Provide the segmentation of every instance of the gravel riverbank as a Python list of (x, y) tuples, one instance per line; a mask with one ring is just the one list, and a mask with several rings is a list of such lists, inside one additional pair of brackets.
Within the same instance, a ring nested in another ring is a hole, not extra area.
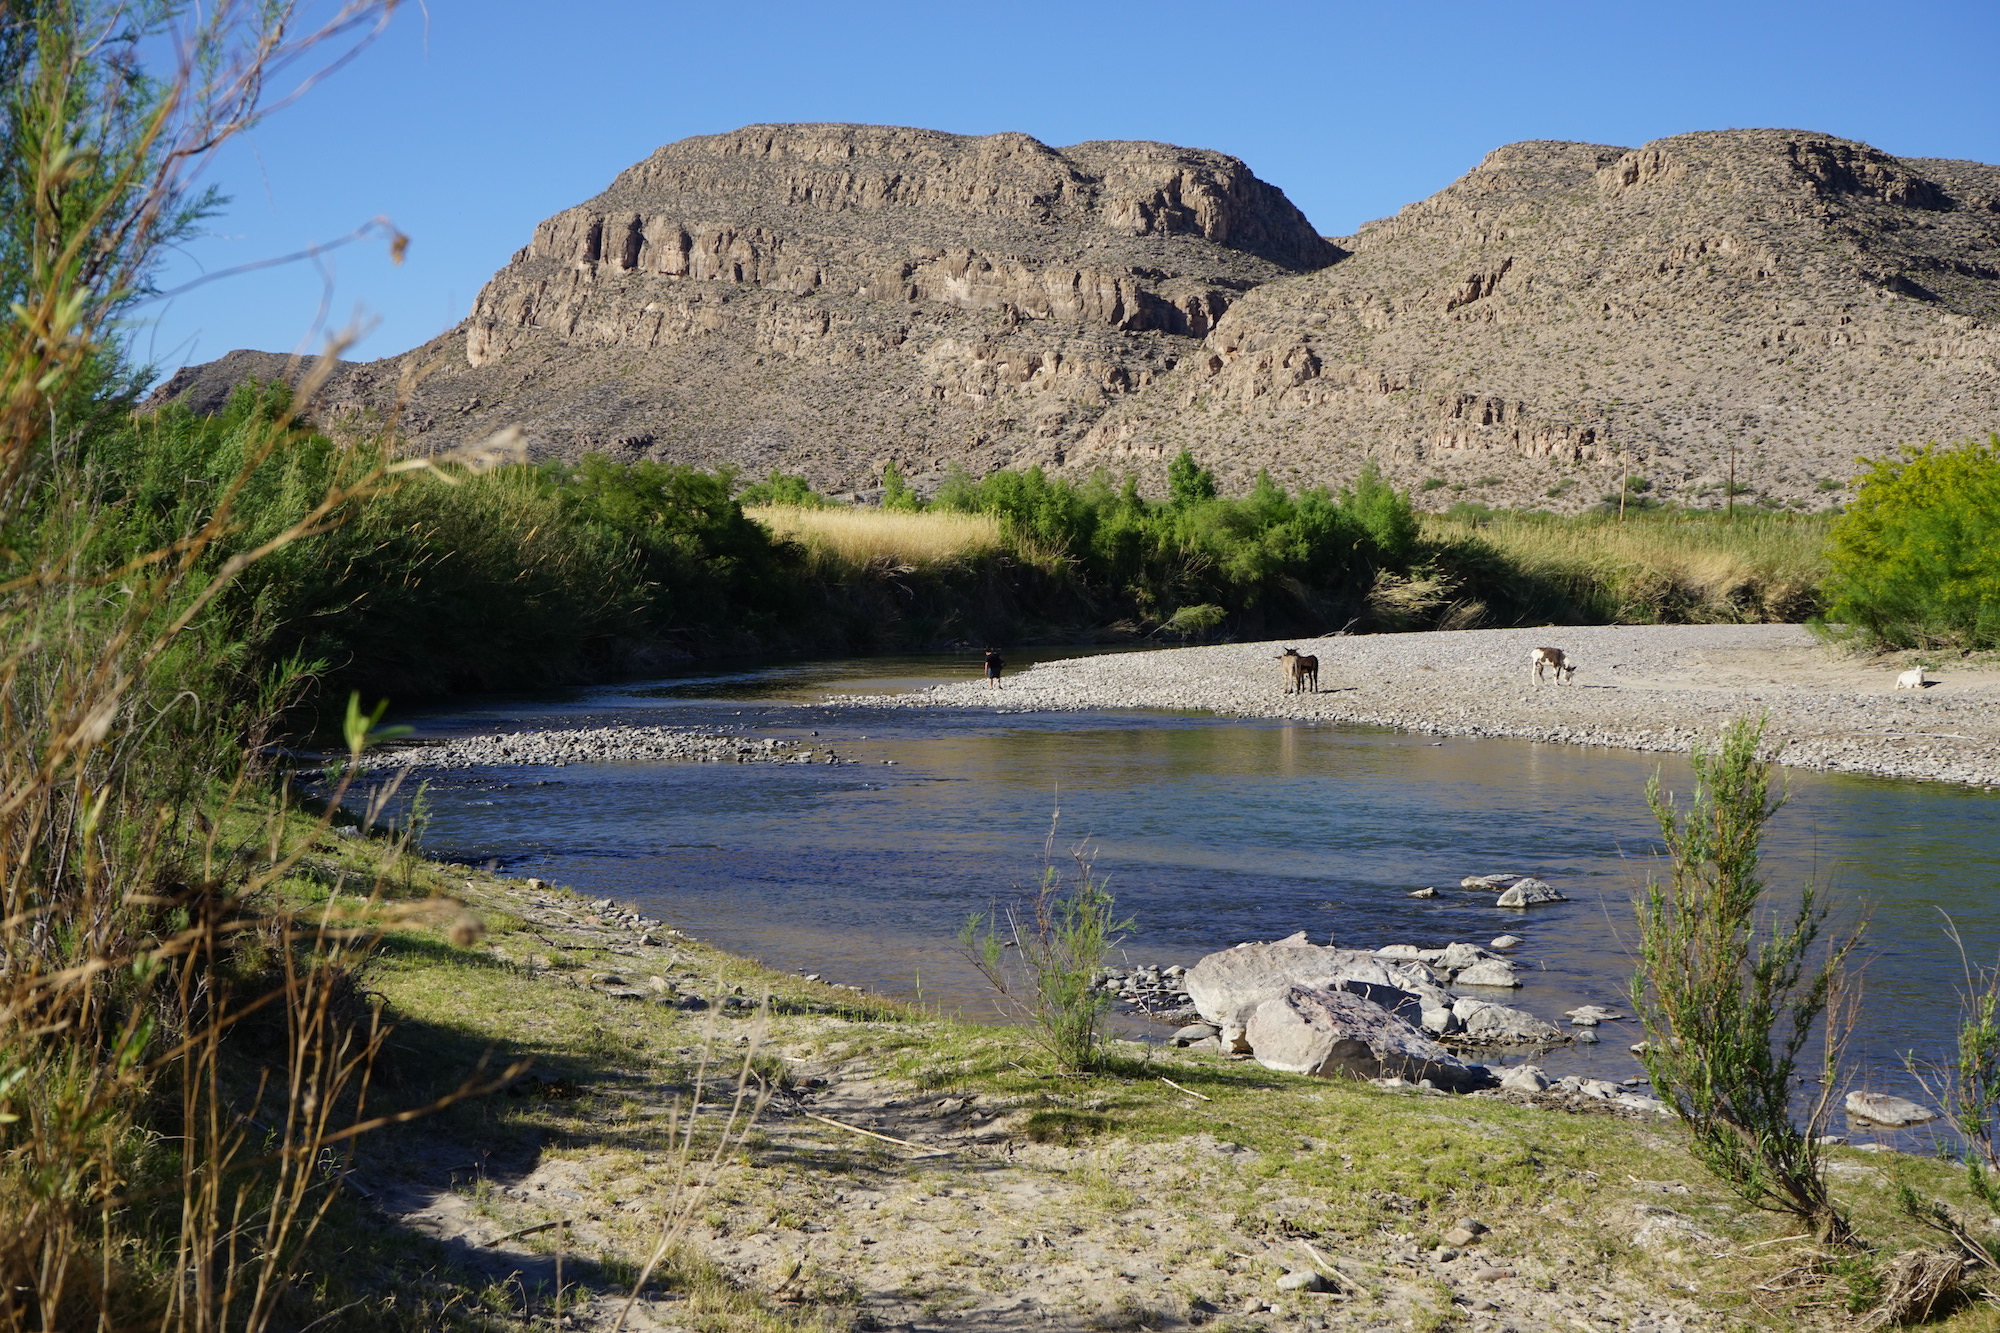
[(363, 761), (372, 770), (399, 767), (442, 769), (514, 765), (564, 766), (569, 763), (644, 760), (672, 760), (702, 762), (842, 763), (831, 747), (804, 745), (794, 741), (661, 726), (560, 729), (484, 734), (384, 750)]
[[(1439, 735), (1513, 737), (1552, 742), (1680, 752), (1736, 717), (1765, 713), (1769, 750), (1782, 764), (1814, 769), (2000, 787), (2000, 671), (1989, 665), (1941, 666), (1930, 689), (1896, 689), (1896, 675), (1912, 661), (1851, 658), (1821, 644), (1802, 627), (1786, 625), (1685, 625), (1517, 629), (1372, 635), (1114, 654), (1038, 663), (991, 691), (981, 679), (956, 682), (909, 694), (842, 698), (833, 706), (942, 707), (1010, 712), (1144, 708), (1380, 725)], [(1286, 695), (1277, 653), (1288, 645), (1319, 657), (1319, 693)], [(1562, 647), (1579, 667), (1570, 686), (1536, 683), (1529, 654), (1542, 645)]]

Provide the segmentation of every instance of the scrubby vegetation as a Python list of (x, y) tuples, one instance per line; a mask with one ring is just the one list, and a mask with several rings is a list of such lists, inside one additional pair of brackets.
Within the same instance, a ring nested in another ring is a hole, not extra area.
[(1974, 649), (2000, 648), (2000, 435), (1949, 446), (1910, 447), (1895, 457), (1869, 461), (1853, 503), (1832, 529), (1828, 620), (1848, 627), (1883, 648)]
[(1505, 587), (1516, 580), (1570, 610), (1567, 623), (1685, 623), (1800, 622), (1822, 610), (1829, 518), (1819, 515), (1746, 514), (1733, 518), (1709, 511), (1633, 511), (1622, 521), (1610, 513), (1567, 518), (1493, 511), (1460, 514), (1456, 505), (1450, 514), (1424, 520), (1425, 535), (1445, 549), (1458, 551), (1456, 564), (1484, 570), (1489, 583)]
[[(1695, 790), (1683, 808), (1655, 776), (1646, 794), (1672, 865), (1668, 878), (1651, 882), (1638, 908), (1639, 963), (1630, 994), (1648, 1035), (1640, 1056), (1655, 1088), (1687, 1126), (1692, 1154), (1753, 1205), (1790, 1214), (1825, 1240), (1842, 1246), (1852, 1243), (1851, 1223), (1828, 1194), (1821, 1137), (1832, 1110), (1848, 1013), (1843, 1005), (1846, 963), (1859, 938), (1853, 933), (1822, 947), (1827, 909), (1811, 885), (1804, 886), (1790, 912), (1773, 912), (1758, 866), (1764, 829), (1783, 801), (1770, 792), (1771, 763), (1758, 755), (1763, 726), (1740, 719), (1713, 745), (1697, 744), (1691, 756)], [(1794, 1119), (1800, 1058), (1816, 1043), (1822, 1056), (1805, 1114)]]

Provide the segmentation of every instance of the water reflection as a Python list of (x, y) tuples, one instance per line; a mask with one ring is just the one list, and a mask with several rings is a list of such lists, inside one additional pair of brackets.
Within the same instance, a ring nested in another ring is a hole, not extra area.
[[(1512, 741), (1443, 741), (1366, 729), (1167, 714), (1009, 715), (816, 707), (810, 700), (975, 673), (971, 657), (783, 666), (471, 707), (415, 718), (425, 733), (609, 719), (742, 726), (760, 735), (817, 735), (858, 766), (621, 764), (493, 771), (434, 788), (430, 849), (478, 861), (491, 857), (589, 893), (645, 903), (715, 942), (785, 968), (988, 1013), (988, 997), (949, 943), (963, 917), (1034, 882), (1051, 811), (1060, 803), (1064, 844), (1087, 837), (1121, 907), (1139, 922), (1125, 950), (1134, 960), (1190, 963), (1212, 948), (1304, 930), (1316, 940), (1366, 946), (1403, 942), (1426, 946), (1519, 933), (1530, 982), (1512, 1001), (1550, 1018), (1582, 1002), (1622, 1007), (1630, 965), (1631, 901), (1647, 875), (1656, 835), (1642, 793), (1655, 769), (1684, 793), (1687, 769), (1679, 759)], [(2000, 949), (1996, 797), (1962, 788), (1797, 774), (1768, 844), (1767, 877), (1776, 886), (1829, 883), (1843, 915), (1870, 914), (1867, 996), (1856, 1053), (1877, 1090), (1911, 1093), (1901, 1053), (1936, 1049), (1957, 964), (1939, 929), (1948, 911), (1978, 960)], [(1539, 873), (1569, 893), (1571, 902), (1517, 913), (1456, 887), (1464, 874)], [(1613, 1078), (1637, 1073), (1632, 1023), (1615, 1023), (1543, 1064)], [(1424, 885), (1441, 890), (1434, 900), (1406, 896)]]

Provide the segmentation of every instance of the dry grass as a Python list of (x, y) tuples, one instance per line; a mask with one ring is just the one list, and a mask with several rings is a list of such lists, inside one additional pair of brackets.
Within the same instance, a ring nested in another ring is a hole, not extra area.
[(765, 507), (746, 510), (747, 515), (777, 536), (799, 541), (820, 558), (859, 568), (878, 563), (918, 567), (974, 557), (997, 549), (1005, 544), (1000, 523), (993, 515), (949, 512), (912, 513), (870, 508), (821, 508)]
[[(1817, 588), (1828, 571), (1825, 549), (1828, 520), (1819, 516), (1759, 516), (1736, 520), (1660, 518), (1550, 521), (1499, 519), (1477, 528), (1477, 535), (1523, 573), (1562, 585), (1575, 599), (1601, 603), (1601, 610), (1621, 621), (1796, 621), (1818, 610)], [(1436, 539), (1465, 538), (1470, 530), (1465, 524), (1431, 516), (1424, 520), (1426, 534)]]

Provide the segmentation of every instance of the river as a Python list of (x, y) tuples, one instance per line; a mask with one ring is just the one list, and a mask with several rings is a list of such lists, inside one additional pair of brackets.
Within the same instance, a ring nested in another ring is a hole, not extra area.
[[(1213, 949), (1304, 930), (1318, 943), (1434, 946), (1516, 933), (1525, 984), (1507, 1001), (1557, 1022), (1574, 1005), (1599, 1002), (1627, 1014), (1635, 894), (1660, 866), (1643, 790), (1656, 769), (1681, 793), (1689, 784), (1684, 760), (1612, 750), (1490, 739), (1445, 741), (1377, 729), (1167, 713), (1020, 714), (827, 706), (827, 698), (915, 688), (977, 669), (968, 658), (909, 657), (760, 665), (527, 698), (466, 700), (401, 718), (425, 737), (615, 722), (723, 727), (829, 745), (854, 764), (616, 763), (451, 772), (430, 785), (425, 850), (641, 906), (706, 940), (761, 961), (986, 1019), (994, 1002), (952, 943), (966, 915), (1015, 898), (1037, 879), (1054, 811), (1060, 862), (1082, 843), (1134, 927), (1120, 949), (1131, 961), (1190, 964)], [(1948, 1038), (1963, 967), (1944, 930), (1949, 916), (1977, 965), (2000, 951), (2000, 796), (1946, 785), (1799, 773), (1766, 841), (1765, 877), (1782, 898), (1810, 878), (1829, 890), (1838, 925), (1867, 920), (1863, 996), (1851, 1056), (1854, 1085), (1926, 1099), (1904, 1068), (1905, 1052), (1932, 1059)], [(1601, 1026), (1598, 1041), (1536, 1057), (1547, 1070), (1621, 1079), (1638, 1073), (1634, 1022)], [(1456, 886), (1465, 874), (1536, 873), (1568, 894), (1570, 902), (1513, 912)]]

